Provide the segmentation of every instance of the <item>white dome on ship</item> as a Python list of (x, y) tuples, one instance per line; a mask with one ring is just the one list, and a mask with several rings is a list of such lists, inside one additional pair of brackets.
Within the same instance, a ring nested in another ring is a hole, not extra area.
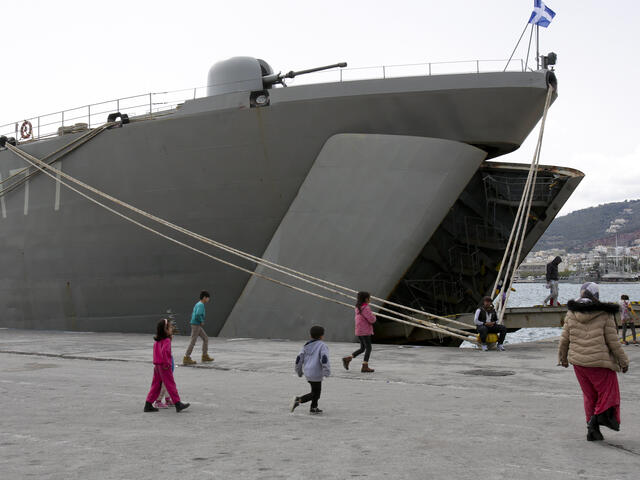
[(249, 92), (264, 89), (262, 76), (274, 74), (269, 64), (263, 60), (250, 57), (240, 56), (217, 62), (210, 69), (208, 73), (207, 92), (207, 96), (211, 96), (234, 92)]

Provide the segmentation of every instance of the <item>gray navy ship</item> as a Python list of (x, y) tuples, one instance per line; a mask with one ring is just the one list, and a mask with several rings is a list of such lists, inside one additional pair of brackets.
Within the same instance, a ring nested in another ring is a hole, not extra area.
[[(530, 167), (494, 160), (517, 149), (541, 118), (549, 84), (556, 86), (556, 75), (549, 70), (416, 76), (331, 82), (284, 87), (284, 78), (262, 60), (239, 56), (215, 64), (209, 72), (207, 96), (189, 100), (159, 115), (111, 116), (122, 121), (57, 161), (54, 166), (105, 192), (204, 236), (303, 272), (409, 306), (442, 315), (473, 311), (483, 295), (491, 292)], [(305, 339), (311, 323), (324, 324), (329, 341), (353, 339), (353, 312), (231, 269), (146, 232), (97, 207), (42, 174), (30, 176), (23, 161), (7, 149), (0, 149), (0, 179), (18, 173), (13, 188), (3, 183), (0, 196), (0, 327), (125, 332), (151, 332), (156, 321), (171, 310), (180, 326), (186, 325), (199, 291), (206, 288), (214, 295), (207, 309), (207, 333), (229, 337)], [(540, 166), (522, 257), (532, 248), (584, 176), (581, 172), (556, 166)], [(58, 135), (17, 142), (21, 149), (41, 159), (86, 132), (61, 127)], [(377, 341), (448, 341), (411, 326), (381, 321), (376, 326)], [(261, 272), (263, 268), (242, 260), (240, 265)], [(231, 261), (229, 256), (210, 247), (210, 252)]]

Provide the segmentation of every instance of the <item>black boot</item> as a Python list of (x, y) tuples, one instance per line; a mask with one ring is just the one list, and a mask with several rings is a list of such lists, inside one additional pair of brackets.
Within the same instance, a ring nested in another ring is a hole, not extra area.
[(620, 424), (617, 420), (615, 414), (615, 409), (616, 408), (612, 407), (602, 413), (597, 415), (597, 421), (600, 425), (605, 426), (615, 431), (620, 431)]
[(597, 416), (593, 415), (587, 425), (587, 441), (601, 441), (605, 439), (600, 431)]
[(179, 412), (189, 407), (190, 405), (191, 404), (187, 403), (178, 402), (175, 404), (176, 412)]
[(159, 410), (153, 406), (152, 403), (148, 402), (145, 402), (144, 411), (145, 412), (156, 412)]

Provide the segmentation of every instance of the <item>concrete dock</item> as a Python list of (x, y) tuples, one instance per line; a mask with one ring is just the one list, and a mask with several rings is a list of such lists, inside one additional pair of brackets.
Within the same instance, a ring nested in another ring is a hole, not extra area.
[[(309, 416), (307, 403), (290, 415), (288, 408), (292, 396), (308, 392), (308, 384), (293, 374), (293, 362), (302, 342), (211, 338), (210, 353), (216, 360), (210, 366), (177, 367), (175, 374), (180, 394), (192, 407), (178, 415), (173, 409), (152, 413), (141, 412), (151, 379), (152, 335), (29, 331), (1, 329), (0, 334), (0, 390), (4, 403), (0, 432), (0, 470), (3, 479), (163, 479), (420, 479), (637, 479), (640, 474), (640, 417), (637, 413), (640, 390), (640, 347), (624, 347), (631, 360), (630, 372), (620, 378), (622, 397), (622, 431), (603, 430), (605, 442), (587, 442), (581, 392), (571, 369), (556, 367), (557, 341), (513, 345), (505, 352), (447, 348), (375, 345), (371, 362), (375, 374), (361, 374), (355, 361), (350, 372), (343, 369), (339, 358), (355, 349), (355, 343), (329, 343), (334, 375), (323, 383), (320, 416)], [(174, 358), (180, 362), (187, 344), (187, 337), (177, 336), (173, 343)], [(192, 358), (199, 360), (200, 342)]]

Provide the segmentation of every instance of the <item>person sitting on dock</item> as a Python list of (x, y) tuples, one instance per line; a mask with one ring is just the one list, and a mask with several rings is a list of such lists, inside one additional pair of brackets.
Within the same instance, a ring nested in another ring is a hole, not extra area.
[(474, 320), (477, 330), (480, 336), (482, 350), (487, 352), (487, 337), (489, 333), (495, 333), (499, 335), (497, 347), (498, 351), (504, 351), (504, 347), (503, 344), (506, 337), (507, 330), (505, 326), (498, 323), (498, 317), (492, 301), (491, 297), (485, 296), (483, 300), (482, 306), (477, 309), (475, 313)]
[(556, 256), (553, 260), (546, 265), (546, 278), (547, 286), (550, 290), (549, 294), (544, 301), (545, 307), (549, 301), (550, 306), (554, 306), (554, 300), (557, 307), (558, 303), (559, 287), (559, 275), (558, 266), (562, 261), (561, 257)]

